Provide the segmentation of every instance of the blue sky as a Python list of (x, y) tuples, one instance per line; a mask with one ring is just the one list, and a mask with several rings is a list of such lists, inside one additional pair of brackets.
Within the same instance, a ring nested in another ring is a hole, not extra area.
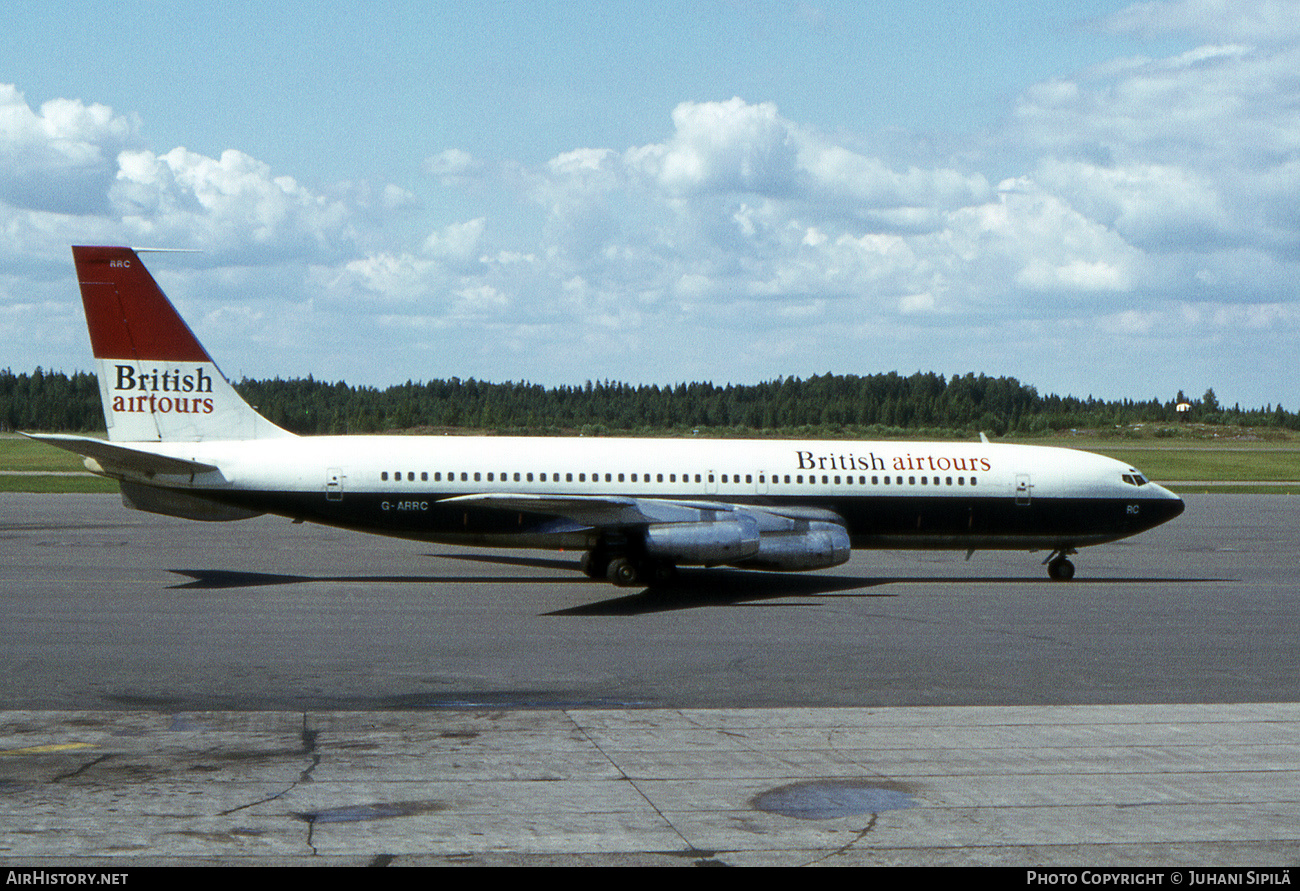
[(1045, 392), (1140, 398), (1215, 390), (1229, 404), (1299, 403), (1300, 161), (1300, 6), (1279, 0), (972, 4), (736, 2), (708, 3), (283, 3), (279, 4), (41, 3), (11, 11), (0, 83), (0, 367), (90, 367), (67, 245), (92, 242), (202, 249), (201, 255), (156, 255), (146, 261), (229, 376), (307, 376), (376, 385), (444, 376), (575, 384), (586, 380), (750, 382), (791, 375), (925, 371), (1013, 375)]

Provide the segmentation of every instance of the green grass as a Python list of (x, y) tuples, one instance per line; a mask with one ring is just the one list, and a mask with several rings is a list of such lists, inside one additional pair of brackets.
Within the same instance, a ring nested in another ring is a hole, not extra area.
[(0, 473), (0, 493), (9, 492), (61, 494), (92, 494), (115, 493), (119, 491), (116, 481), (90, 475), (73, 477), (45, 475), (14, 475)]
[(59, 472), (85, 471), (81, 457), (70, 452), (13, 434), (0, 435), (0, 471)]
[[(115, 481), (89, 475), (79, 455), (16, 435), (0, 435), (0, 492), (53, 493), (114, 493), (119, 490)], [(85, 474), (76, 476), (54, 475), (68, 473)]]
[(1300, 450), (1293, 448), (1254, 448), (1244, 449), (1172, 446), (1167, 448), (1135, 449), (1099, 443), (1089, 450), (1128, 463), (1156, 481), (1168, 482), (1185, 481), (1245, 481), (1264, 482), (1300, 480)]

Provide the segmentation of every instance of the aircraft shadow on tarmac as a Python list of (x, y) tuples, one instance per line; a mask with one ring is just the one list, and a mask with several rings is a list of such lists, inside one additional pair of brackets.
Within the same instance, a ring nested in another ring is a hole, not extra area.
[[(896, 597), (900, 593), (865, 590), (908, 584), (1021, 585), (1063, 585), (1043, 577), (896, 576), (876, 577), (795, 574), (727, 569), (692, 569), (680, 571), (672, 582), (545, 614), (556, 616), (597, 616), (632, 615), (707, 607), (760, 605), (762, 601), (825, 596)], [(512, 576), (382, 575), (315, 576), (204, 569), (175, 569), (170, 572), (190, 578), (188, 582), (171, 586), (175, 590), (215, 590), (307, 583), (429, 584), (570, 584), (590, 581), (577, 575), (578, 564), (571, 560), (484, 554), (442, 554), (432, 557), (564, 571), (564, 575), (529, 577)], [(1133, 583), (1189, 583), (1226, 580), (1191, 578), (1076, 578), (1063, 587)], [(591, 580), (591, 584), (607, 591), (607, 582)]]

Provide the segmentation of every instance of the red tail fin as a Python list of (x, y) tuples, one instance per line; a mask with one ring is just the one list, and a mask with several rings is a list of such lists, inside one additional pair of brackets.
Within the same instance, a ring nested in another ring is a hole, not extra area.
[(132, 359), (151, 361), (177, 361), (210, 362), (210, 357), (174, 309), (134, 251), (126, 247), (73, 246), (73, 253), (95, 358)]
[(128, 442), (262, 439), (292, 435), (264, 419), (237, 394), (171, 304), (132, 248), (76, 246), (72, 248), (96, 363), (109, 439)]

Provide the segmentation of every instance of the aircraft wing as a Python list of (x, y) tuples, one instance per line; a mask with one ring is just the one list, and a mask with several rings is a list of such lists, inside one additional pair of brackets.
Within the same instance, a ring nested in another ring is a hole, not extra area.
[(729, 515), (746, 515), (756, 520), (763, 531), (790, 528), (789, 520), (817, 521), (843, 524), (843, 519), (834, 512), (818, 508), (794, 506), (754, 506), (704, 500), (679, 500), (597, 495), (550, 495), (514, 493), (460, 495), (445, 499), (441, 503), (467, 504), (478, 507), (556, 515), (591, 527), (612, 528), (722, 520)]
[(61, 448), (94, 460), (103, 470), (111, 474), (116, 469), (151, 476), (158, 474), (193, 474), (217, 471), (217, 466), (197, 461), (161, 455), (139, 448), (90, 437), (54, 434), (35, 434), (23, 433), (29, 438)]
[(657, 523), (690, 522), (700, 520), (701, 510), (726, 511), (732, 506), (710, 502), (690, 502), (615, 496), (545, 495), (507, 493), (460, 495), (445, 499), (442, 503), (463, 504), (477, 507), (557, 515), (591, 527), (620, 527), (641, 526)]

